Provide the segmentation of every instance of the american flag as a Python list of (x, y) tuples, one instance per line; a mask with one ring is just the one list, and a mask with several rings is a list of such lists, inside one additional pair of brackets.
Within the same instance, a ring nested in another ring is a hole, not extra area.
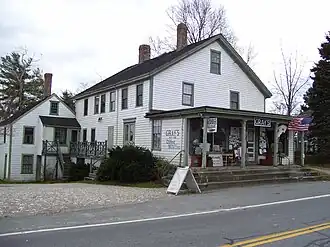
[(296, 117), (290, 122), (288, 126), (288, 130), (299, 131), (308, 131), (310, 125), (312, 121), (312, 118), (310, 117)]

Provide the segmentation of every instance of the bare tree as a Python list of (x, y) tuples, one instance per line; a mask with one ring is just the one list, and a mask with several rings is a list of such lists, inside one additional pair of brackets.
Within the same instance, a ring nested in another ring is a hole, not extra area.
[(287, 57), (284, 53), (283, 48), (281, 48), (281, 51), (283, 71), (279, 73), (274, 72), (274, 90), (275, 100), (273, 100), (274, 108), (274, 112), (287, 115), (291, 115), (295, 113), (298, 109), (297, 108), (301, 103), (303, 94), (306, 90), (306, 87), (309, 81), (310, 75), (309, 73), (306, 77), (304, 68), (307, 62), (308, 61), (299, 59), (298, 53), (296, 50), (295, 55), (291, 54)]
[[(240, 52), (245, 59), (250, 62), (256, 55), (251, 44), (248, 49), (240, 49), (237, 45), (237, 38), (230, 27), (226, 15), (225, 7), (221, 5), (217, 8), (213, 8), (210, 0), (179, 0), (178, 4), (170, 7), (166, 12), (171, 21), (171, 25), (169, 25), (167, 30), (168, 36), (163, 38), (157, 37), (156, 38), (150, 37), (149, 40), (153, 56), (157, 56), (165, 52), (171, 51), (176, 49), (175, 44), (176, 42), (174, 34), (179, 23), (183, 23), (187, 26), (188, 32), (187, 34), (188, 44), (192, 44), (215, 35), (221, 33), (236, 50)], [(247, 55), (242, 54), (247, 52)]]

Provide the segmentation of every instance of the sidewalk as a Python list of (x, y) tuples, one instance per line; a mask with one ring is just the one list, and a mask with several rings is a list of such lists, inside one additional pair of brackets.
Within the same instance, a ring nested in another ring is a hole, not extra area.
[(324, 182), (312, 182), (284, 184), (268, 185), (234, 188), (224, 189), (217, 191), (200, 194), (191, 194), (174, 196), (170, 195), (167, 197), (148, 202), (131, 205), (125, 205), (99, 209), (92, 209), (60, 214), (49, 216), (33, 216), (0, 218), (0, 233), (36, 229), (99, 223), (122, 221), (168, 216), (214, 210), (224, 208), (229, 208), (285, 200), (293, 199), (318, 195), (329, 194), (330, 188), (330, 182)]

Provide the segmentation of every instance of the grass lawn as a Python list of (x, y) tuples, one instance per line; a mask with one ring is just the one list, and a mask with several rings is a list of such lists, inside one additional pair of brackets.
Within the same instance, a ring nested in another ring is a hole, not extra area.
[(152, 182), (146, 182), (130, 184), (122, 183), (114, 181), (105, 181), (103, 182), (90, 180), (87, 180), (83, 181), (79, 181), (77, 182), (92, 184), (109, 185), (122, 186), (129, 187), (146, 188), (160, 188), (164, 187), (163, 185), (158, 183)]
[(110, 185), (123, 186), (128, 187), (147, 188), (160, 188), (164, 187), (163, 185), (158, 183), (152, 182), (147, 182), (131, 184), (127, 184), (111, 181), (107, 181), (103, 182), (97, 181), (88, 180), (82, 181), (44, 181), (34, 182), (36, 181), (28, 182), (12, 182), (1, 180), (0, 179), (0, 184), (46, 184), (65, 183), (84, 183), (91, 184)]

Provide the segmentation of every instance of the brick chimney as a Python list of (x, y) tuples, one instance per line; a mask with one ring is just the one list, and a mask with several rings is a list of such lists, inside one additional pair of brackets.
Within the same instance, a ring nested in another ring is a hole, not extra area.
[(177, 50), (180, 50), (187, 46), (187, 26), (183, 23), (179, 23), (177, 27)]
[(46, 97), (50, 96), (52, 92), (51, 93), (52, 87), (52, 75), (53, 77), (52, 73), (45, 73), (44, 76), (44, 97)]
[(139, 46), (139, 64), (150, 59), (150, 52), (151, 54), (150, 50), (151, 50), (149, 45), (143, 44)]

